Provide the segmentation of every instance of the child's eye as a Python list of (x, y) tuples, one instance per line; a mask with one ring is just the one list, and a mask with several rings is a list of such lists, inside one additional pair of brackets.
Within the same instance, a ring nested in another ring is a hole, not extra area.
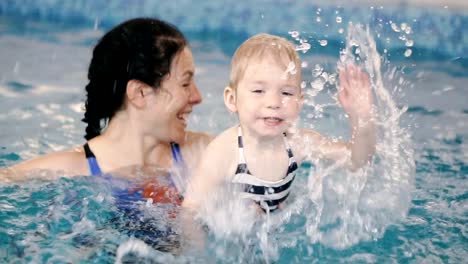
[(294, 96), (295, 95), (294, 92), (284, 91), (283, 90), (282, 95), (287, 96)]
[(254, 93), (259, 93), (257, 94), (263, 93), (263, 90), (261, 89), (255, 89), (251, 91)]

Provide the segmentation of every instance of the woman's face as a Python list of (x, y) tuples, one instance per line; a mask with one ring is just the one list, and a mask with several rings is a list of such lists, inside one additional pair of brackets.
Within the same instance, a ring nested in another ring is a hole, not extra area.
[(185, 131), (188, 119), (194, 105), (201, 103), (202, 99), (201, 94), (194, 81), (194, 75), (195, 71), (192, 53), (187, 46), (182, 51), (175, 56), (171, 65), (170, 73), (164, 77), (160, 87), (156, 91), (152, 105), (152, 110), (154, 114), (154, 128), (153, 132), (157, 132), (157, 137), (162, 141), (183, 143), (185, 139)]

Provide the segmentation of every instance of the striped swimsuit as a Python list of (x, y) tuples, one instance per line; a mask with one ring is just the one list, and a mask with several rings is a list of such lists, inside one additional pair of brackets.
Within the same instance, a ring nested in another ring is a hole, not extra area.
[(289, 195), (291, 185), (295, 177), (298, 167), (290, 147), (287, 141), (286, 134), (284, 134), (284, 142), (289, 159), (288, 164), (288, 168), (286, 176), (282, 179), (278, 181), (269, 181), (260, 179), (252, 175), (248, 169), (244, 156), (242, 136), (242, 131), (240, 125), (238, 128), (238, 139), (239, 163), (232, 181), (233, 183), (242, 185), (242, 197), (250, 199), (256, 202), (265, 211), (269, 211), (271, 212), (277, 209), (279, 204), (286, 200)]

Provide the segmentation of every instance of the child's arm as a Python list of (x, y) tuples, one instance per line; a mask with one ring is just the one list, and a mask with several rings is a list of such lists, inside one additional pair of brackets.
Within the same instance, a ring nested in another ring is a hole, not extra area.
[(373, 116), (373, 98), (370, 84), (369, 77), (361, 68), (354, 65), (348, 65), (340, 69), (339, 75), (340, 79), (340, 88), (338, 95), (338, 99), (344, 110), (348, 115), (351, 127), (351, 139), (348, 146), (351, 156), (351, 169), (355, 170), (366, 164), (371, 158), (375, 152), (376, 136), (375, 126)]
[(236, 157), (236, 149), (232, 147), (237, 146), (235, 141), (231, 142), (228, 133), (224, 132), (216, 138), (208, 145), (201, 158), (199, 166), (195, 170), (190, 179), (182, 206), (181, 217), (182, 230), (188, 242), (188, 246), (195, 247), (202, 247), (204, 240), (204, 233), (200, 226), (195, 220), (196, 212), (201, 209), (205, 199), (209, 198), (225, 180)]
[(334, 142), (325, 138), (313, 131), (307, 130), (303, 130), (301, 135), (302, 141), (306, 140), (308, 145), (312, 145), (317, 153), (325, 158), (337, 160), (347, 160), (351, 170), (355, 170), (366, 164), (371, 158), (375, 152), (376, 138), (375, 126), (372, 113), (373, 101), (372, 93), (369, 80), (369, 76), (358, 67), (353, 65), (349, 65), (340, 69), (339, 75), (340, 81), (340, 88), (338, 94), (338, 99), (344, 110), (348, 115), (351, 127), (351, 138), (349, 142)]

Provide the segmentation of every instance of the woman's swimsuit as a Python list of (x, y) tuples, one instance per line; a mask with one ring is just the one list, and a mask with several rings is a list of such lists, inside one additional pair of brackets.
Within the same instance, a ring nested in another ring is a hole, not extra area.
[(239, 125), (238, 132), (238, 140), (239, 162), (234, 176), (232, 182), (237, 184), (241, 184), (243, 192), (241, 193), (242, 197), (254, 200), (265, 211), (273, 211), (277, 209), (279, 204), (286, 200), (290, 193), (290, 189), (291, 185), (294, 180), (298, 166), (295, 160), (291, 149), (287, 141), (286, 133), (284, 136), (284, 142), (288, 156), (288, 167), (286, 175), (284, 178), (278, 181), (269, 181), (260, 179), (252, 175), (248, 169), (244, 155), (242, 135), (241, 127)]
[[(175, 206), (180, 205), (182, 201), (182, 196), (176, 187), (175, 180), (172, 174), (167, 177), (158, 177), (142, 183), (133, 182), (129, 180), (103, 173), (98, 163), (94, 154), (86, 142), (84, 148), (91, 176), (95, 176), (107, 180), (111, 183), (112, 195), (115, 199), (115, 204), (119, 212), (126, 217), (116, 217), (113, 221), (118, 229), (122, 229), (127, 234), (143, 240), (157, 249), (165, 251), (170, 251), (167, 247), (174, 247), (173, 243), (168, 243), (168, 239), (170, 240), (174, 238), (174, 231), (170, 228), (161, 227), (161, 224), (156, 224), (144, 216), (139, 208), (138, 203), (147, 202), (150, 198), (154, 204), (168, 205), (168, 220), (175, 217)], [(175, 143), (171, 143), (171, 150), (175, 165), (176, 173), (181, 173), (185, 175), (187, 169), (181, 153), (179, 145)]]

